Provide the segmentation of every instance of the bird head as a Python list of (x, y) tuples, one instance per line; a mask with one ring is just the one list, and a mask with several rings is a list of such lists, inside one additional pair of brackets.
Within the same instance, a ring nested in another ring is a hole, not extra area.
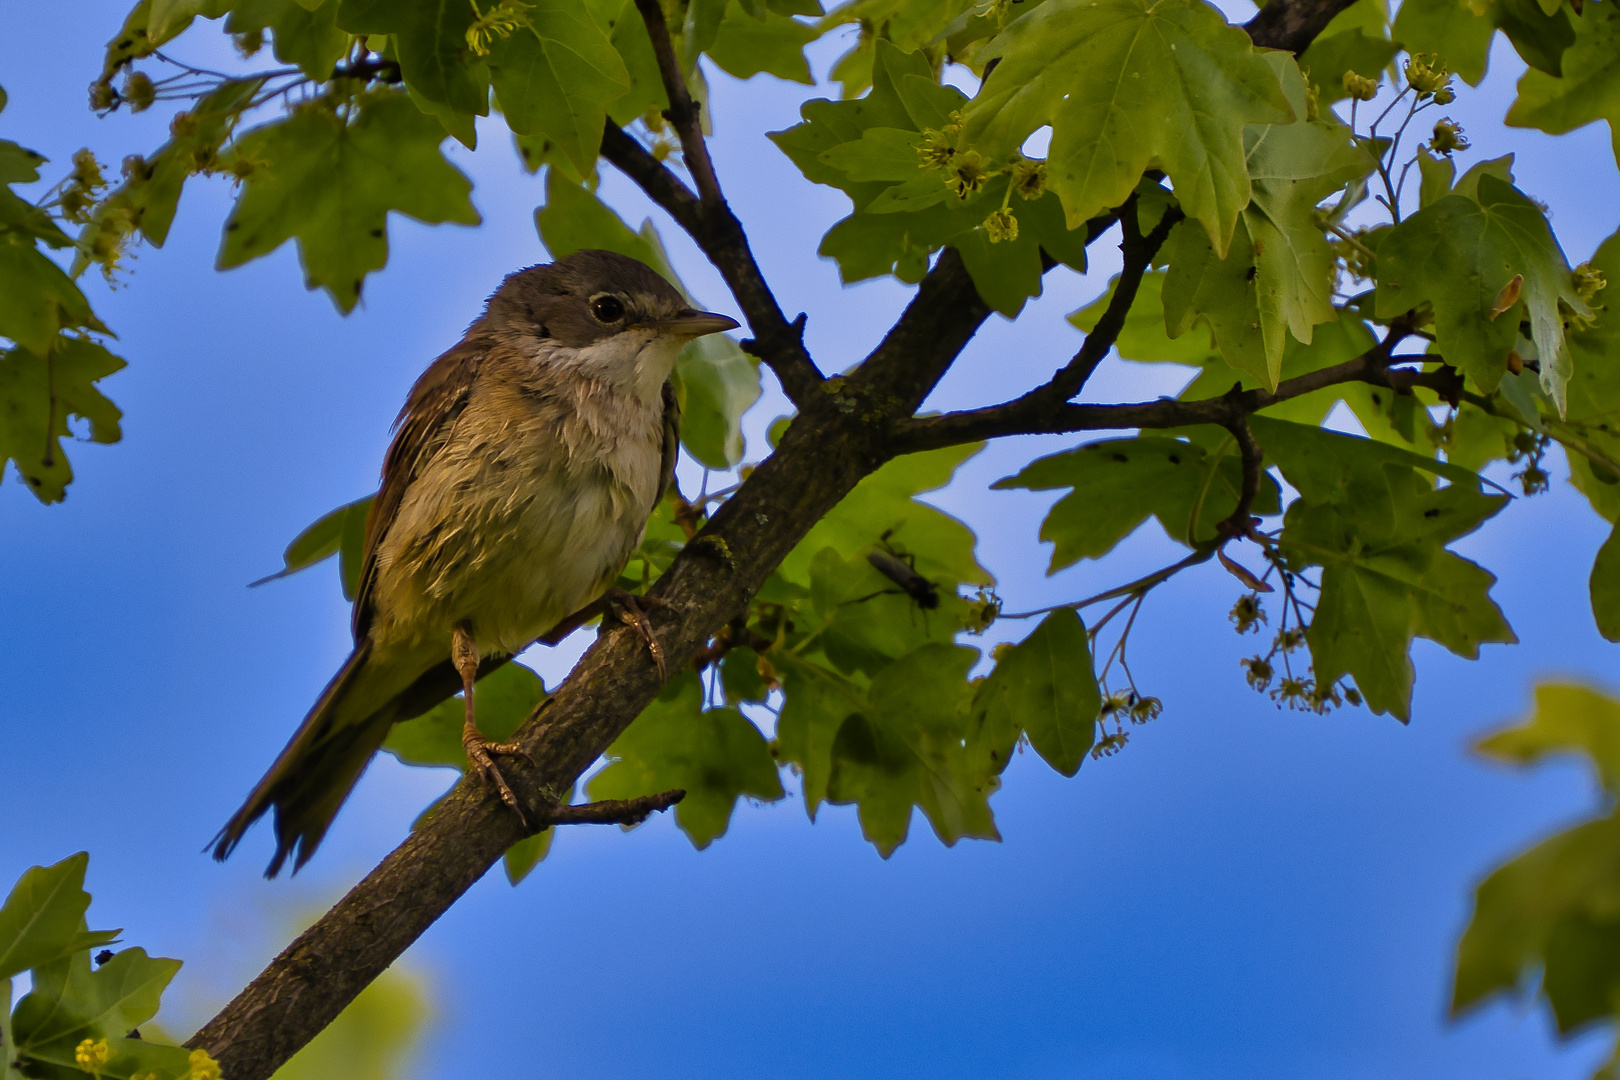
[(728, 316), (694, 309), (669, 282), (641, 261), (609, 251), (586, 249), (549, 264), (530, 267), (510, 274), (489, 301), (483, 321), (491, 335), (549, 366), (571, 368), (579, 374), (619, 385), (655, 402), (680, 350), (696, 337), (736, 328), (740, 324)]

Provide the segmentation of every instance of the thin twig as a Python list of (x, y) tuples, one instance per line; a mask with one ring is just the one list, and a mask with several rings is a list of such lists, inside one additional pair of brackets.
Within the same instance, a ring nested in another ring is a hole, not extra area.
[(686, 796), (686, 790), (675, 789), (657, 794), (624, 800), (606, 800), (578, 805), (559, 805), (540, 817), (544, 825), (582, 824), (611, 824), (630, 825), (639, 824), (653, 813), (666, 810), (678, 803)]
[(647, 28), (669, 104), (663, 115), (674, 127), (682, 145), (684, 161), (696, 184), (700, 198), (708, 207), (719, 207), (725, 202), (701, 129), (701, 104), (692, 98), (673, 45), (660, 0), (635, 0), (637, 8)]

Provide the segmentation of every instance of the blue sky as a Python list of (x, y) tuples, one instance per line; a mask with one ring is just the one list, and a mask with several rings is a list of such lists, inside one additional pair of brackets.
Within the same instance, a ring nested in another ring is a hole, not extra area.
[[(634, 831), (576, 829), (521, 888), (489, 875), (402, 962), (429, 982), (435, 1011), (416, 1069), (422, 1079), (691, 1077), (1346, 1078), (1582, 1078), (1605, 1049), (1601, 1033), (1560, 1048), (1542, 1011), (1500, 1003), (1454, 1026), (1443, 1020), (1452, 952), (1476, 880), (1494, 863), (1593, 808), (1597, 791), (1575, 765), (1515, 774), (1470, 755), (1472, 738), (1525, 712), (1532, 683), (1550, 675), (1613, 680), (1615, 649), (1595, 634), (1584, 585), (1605, 530), (1556, 468), (1552, 493), (1518, 503), (1457, 548), (1501, 575), (1496, 594), (1523, 641), (1470, 664), (1422, 642), (1412, 725), (1352, 709), (1322, 717), (1280, 711), (1245, 687), (1236, 661), (1250, 650), (1224, 618), (1239, 587), (1216, 568), (1168, 584), (1146, 605), (1133, 642), (1133, 669), (1167, 710), (1120, 754), (1061, 779), (1029, 755), (1015, 761), (993, 803), (1005, 842), (942, 848), (918, 818), (910, 842), (885, 863), (861, 840), (852, 809), (827, 807), (812, 826), (796, 800), (740, 810), (728, 835), (700, 854), (664, 819)], [(348, 617), (330, 566), (252, 591), (291, 537), (323, 511), (372, 491), (389, 424), (416, 373), (455, 339), (505, 272), (545, 258), (529, 217), (542, 192), (491, 126), (478, 153), (450, 152), (475, 179), (482, 229), (390, 223), (391, 261), (348, 319), (303, 286), (292, 247), (227, 274), (211, 269), (230, 189), (193, 181), (166, 248), (142, 250), (122, 288), (88, 287), (130, 367), (103, 385), (126, 414), (123, 443), (70, 448), (78, 477), (65, 504), (43, 508), (9, 475), (0, 487), (0, 886), (30, 866), (89, 849), (94, 923), (126, 927), (126, 941), (186, 960), (166, 1016), (176, 1032), (202, 1021), (287, 940), (291, 923), (333, 899), (393, 847), (449, 777), (378, 760), (314, 861), (296, 880), (261, 880), (270, 840), (262, 828), (222, 867), (201, 849), (271, 759), (348, 649)], [(786, 310), (809, 312), (808, 345), (828, 370), (857, 360), (881, 335), (910, 291), (891, 281), (845, 289), (814, 246), (847, 205), (840, 193), (806, 184), (760, 132), (793, 124), (803, 88), (712, 75), (717, 168)], [(83, 144), (110, 162), (161, 143), (167, 115), (95, 119), (84, 100), (120, 4), (13, 5), (0, 38), (1, 134), (65, 162)], [(1036, 531), (1049, 498), (986, 487), (1061, 440), (1029, 440), (986, 450), (935, 500), (971, 523), (1012, 610), (1084, 595), (1166, 562), (1172, 546), (1150, 525), (1114, 557), (1048, 578)], [(1484, 87), (1449, 107), (1475, 141), (1467, 160), (1517, 151), (1520, 186), (1548, 203), (1573, 263), (1620, 225), (1620, 185), (1604, 128), (1557, 140), (1499, 126), (1519, 64), (1504, 47)], [(1047, 376), (1080, 341), (1061, 316), (1098, 295), (1117, 260), (1101, 243), (1089, 278), (1057, 271), (1017, 325), (993, 318), (933, 399), (942, 408), (1007, 396)], [(1086, 392), (1098, 400), (1173, 392), (1175, 372), (1110, 362)], [(708, 306), (733, 311), (701, 255), (666, 228), (675, 263)], [(612, 175), (603, 190), (634, 224), (651, 211)], [(555, 682), (581, 645), (531, 659)], [(766, 400), (749, 421), (754, 455), (780, 399)]]

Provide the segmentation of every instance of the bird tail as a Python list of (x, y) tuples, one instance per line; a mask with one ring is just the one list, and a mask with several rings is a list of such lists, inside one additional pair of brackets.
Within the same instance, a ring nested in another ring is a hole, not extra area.
[(398, 685), (398, 673), (371, 662), (369, 641), (358, 645), (321, 695), (292, 739), (241, 807), (210, 843), (216, 860), (227, 858), (250, 826), (270, 809), (275, 808), (276, 851), (265, 876), (274, 877), (291, 854), (294, 873), (312, 856), (340, 807), (349, 795), (399, 714), (397, 703), (404, 686)]

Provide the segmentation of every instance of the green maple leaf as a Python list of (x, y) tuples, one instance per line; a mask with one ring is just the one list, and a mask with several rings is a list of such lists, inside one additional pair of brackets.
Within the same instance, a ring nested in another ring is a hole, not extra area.
[(68, 418), (75, 415), (89, 422), (89, 442), (112, 443), (119, 440), (121, 411), (103, 395), (95, 383), (125, 367), (125, 362), (94, 341), (60, 334), (43, 357), (23, 347), (0, 351), (0, 468), (8, 458), (15, 462), (19, 473), (41, 503), (60, 502), (73, 475), (61, 442), (72, 436)]
[[(1455, 194), (1442, 198), (1403, 221), (1385, 236), (1378, 247), (1376, 312), (1379, 319), (1392, 319), (1426, 302), (1434, 306), (1437, 351), (1489, 393), (1495, 391), (1507, 371), (1507, 357), (1514, 344), (1521, 319), (1527, 319), (1541, 363), (1541, 384), (1562, 413), (1565, 407), (1567, 382), (1573, 370), (1560, 304), (1582, 317), (1592, 314), (1572, 285), (1569, 266), (1540, 209), (1514, 187), (1486, 173), (1478, 178), (1478, 200)], [(1523, 278), (1521, 295), (1513, 307), (1492, 319), (1491, 311), (1503, 289), (1518, 274)]]
[(520, 136), (545, 135), (562, 148), (581, 175), (594, 169), (609, 105), (630, 90), (630, 76), (621, 57), (588, 6), (556, 0), (524, 5), (525, 24), (491, 42), (488, 62), (495, 91), (510, 128)]
[(13, 1019), (15, 1044), (25, 1053), (45, 1052), (54, 1044), (60, 1048), (72, 1047), (85, 1038), (122, 1037), (157, 1014), (163, 990), (182, 966), (179, 960), (149, 957), (142, 948), (122, 949), (100, 968), (92, 969), (87, 950), (35, 970), (32, 992), (19, 1003)]
[(775, 761), (761, 732), (735, 708), (703, 709), (703, 688), (697, 673), (689, 671), (673, 678), (660, 695), (606, 751), (607, 765), (586, 785), (591, 799), (631, 798), (679, 788), (687, 792), (675, 810), (677, 823), (698, 850), (706, 847), (726, 832), (738, 797), (745, 796), (770, 802), (784, 797)]
[(762, 72), (785, 80), (813, 86), (814, 80), (804, 53), (805, 46), (821, 35), (819, 27), (764, 9), (751, 15), (738, 0), (730, 0), (713, 41), (706, 51), (715, 63), (733, 77), (746, 79)]
[(15, 884), (0, 909), (0, 979), (8, 980), (25, 971), (55, 962), (86, 946), (81, 943), (81, 929), (91, 897), (82, 887), (89, 857), (86, 852), (80, 852), (48, 867), (31, 867)]
[[(1467, 658), (1476, 658), (1481, 643), (1517, 640), (1489, 594), (1494, 576), (1444, 548), (1447, 543), (1471, 532), (1505, 505), (1507, 497), (1483, 495), (1477, 475), (1374, 440), (1344, 435), (1319, 428), (1256, 416), (1250, 419), (1253, 432), (1300, 496), (1288, 509), (1279, 546), (1292, 569), (1322, 566), (1320, 597), (1307, 635), (1318, 684), (1325, 687), (1350, 674), (1372, 710), (1409, 720), (1413, 675), (1409, 654), (1413, 636), (1424, 636)], [(1451, 484), (1439, 489), (1424, 474), (1443, 475)]]
[(981, 443), (900, 456), (866, 477), (809, 531), (783, 562), (778, 572), (784, 580), (808, 586), (811, 581), (810, 564), (823, 549), (830, 547), (846, 560), (861, 559), (881, 539), (915, 558), (915, 570), (925, 578), (987, 586), (995, 580), (976, 559), (974, 532), (960, 520), (918, 499), (918, 495), (944, 487), (962, 463), (983, 449)]
[(473, 117), (488, 115), (490, 75), (487, 64), (473, 52), (465, 37), (477, 16), (469, 0), (342, 0), (337, 16), (337, 26), (352, 34), (391, 34), (402, 75), (412, 97), (423, 110), (437, 117), (446, 130), (471, 149), (476, 143)]
[(1071, 229), (1128, 197), (1151, 160), (1158, 160), (1172, 181), (1183, 211), (1203, 225), (1218, 254), (1225, 255), (1238, 214), (1252, 196), (1243, 154), (1243, 125), (1287, 122), (1294, 117), (1274, 71), (1241, 30), (1228, 25), (1216, 9), (1197, 0), (1048, 0), (1007, 26), (983, 55), (1001, 60), (966, 111), (966, 140), (993, 158), (1006, 158), (1042, 125), (1053, 126), (1047, 183), (1061, 197)]
[(1035, 750), (1052, 768), (1066, 776), (1074, 776), (1095, 741), (1095, 724), (1103, 699), (1095, 676), (1086, 629), (1073, 609), (1060, 608), (1048, 614), (1030, 636), (1004, 651), (998, 648), (996, 667), (979, 689), (975, 703), (992, 715), (990, 722), (1024, 730)]
[(391, 210), (430, 224), (450, 222), (473, 225), (481, 221), (469, 198), (472, 183), (438, 152), (445, 132), (400, 93), (383, 91), (362, 96), (346, 117), (321, 98), (283, 119), (254, 129), (237, 139), (236, 155), (259, 164), (248, 176), (226, 225), (217, 265), (225, 270), (271, 252), (290, 239), (296, 238), (308, 288), (324, 287), (345, 314), (357, 304), (365, 275), (384, 266), (387, 259), (386, 218)]
[[(1219, 349), (1233, 369), (1258, 376), (1269, 389), (1279, 380), (1289, 337), (1309, 345), (1314, 326), (1336, 318), (1333, 296), (1337, 277), (1335, 259), (1323, 236), (1315, 208), (1325, 197), (1372, 172), (1373, 160), (1353, 142), (1347, 127), (1330, 121), (1298, 121), (1290, 124), (1251, 125), (1244, 132), (1246, 168), (1252, 185), (1253, 200), (1244, 208), (1224, 259), (1201, 231), (1179, 225), (1164, 254), (1171, 267), (1162, 292), (1167, 330), (1178, 337), (1201, 318), (1210, 324)], [(1305, 86), (1297, 66), (1283, 54), (1267, 54), (1294, 110), (1305, 115)]]
[(362, 568), (365, 524), (374, 496), (368, 496), (332, 510), (307, 527), (290, 542), (284, 552), (284, 568), (252, 584), (257, 585), (288, 576), (317, 564), (334, 555), (340, 558), (340, 582), (345, 600), (353, 600)]
[(998, 768), (985, 768), (982, 759), (965, 744), (974, 729), (973, 688), (965, 676), (980, 656), (975, 648), (930, 643), (883, 669), (873, 680), (867, 694), (868, 708), (849, 714), (838, 729), (831, 748), (831, 766), (827, 781), (827, 799), (834, 805), (856, 803), (863, 834), (886, 859), (905, 840), (914, 806), (923, 810), (939, 839), (949, 847), (963, 837), (1000, 839), (987, 799), (999, 788)]
[(1600, 120), (1609, 121), (1617, 161), (1620, 161), (1620, 15), (1612, 5), (1595, 4), (1585, 10), (1575, 23), (1577, 39), (1562, 59), (1562, 79), (1531, 67), (1518, 83), (1518, 96), (1507, 115), (1507, 125), (1536, 128), (1551, 134), (1561, 134)]
[[(1151, 516), (1156, 517), (1169, 537), (1186, 545), (1217, 537), (1216, 525), (1234, 512), (1243, 478), (1235, 444), (1229, 437), (1212, 453), (1196, 443), (1158, 436), (1098, 441), (1035, 460), (1016, 475), (995, 482), (992, 489), (1073, 489), (1052, 507), (1042, 525), (1040, 539), (1054, 543), (1049, 575), (1084, 558), (1102, 558)], [(1262, 485), (1254, 506), (1255, 513), (1274, 514), (1280, 511), (1276, 484), (1268, 479)]]
[[(836, 259), (845, 283), (890, 274), (910, 283), (922, 279), (932, 252), (947, 244), (958, 249), (981, 297), (1001, 314), (1015, 318), (1028, 298), (1041, 295), (1042, 253), (1081, 271), (1086, 267), (1084, 230), (1071, 230), (1056, 196), (1048, 192), (1033, 200), (1007, 198), (1008, 177), (997, 176), (963, 200), (949, 190), (944, 172), (924, 168), (916, 151), (927, 130), (941, 131), (967, 100), (959, 91), (939, 84), (924, 53), (905, 53), (884, 41), (877, 43), (869, 93), (863, 98), (847, 101), (814, 100), (800, 107), (804, 123), (769, 135), (811, 181), (841, 188), (851, 198), (855, 212), (832, 227), (823, 239), (818, 253)], [(1019, 222), (1017, 237), (993, 243), (982, 226), (987, 217), (1007, 203)]]
[(1534, 0), (1403, 0), (1393, 22), (1393, 36), (1410, 53), (1433, 53), (1442, 57), (1449, 68), (1472, 86), (1479, 86), (1486, 72), (1492, 43), (1498, 28), (1508, 37), (1526, 63), (1555, 77), (1560, 74), (1561, 59), (1576, 37), (1568, 15), (1557, 6), (1551, 8)]
[(306, 0), (232, 0), (225, 26), (226, 33), (241, 34), (270, 29), (274, 54), (279, 61), (296, 65), (313, 81), (324, 82), (331, 78), (336, 64), (345, 54), (350, 43), (349, 34), (337, 28), (338, 2), (311, 3)]

